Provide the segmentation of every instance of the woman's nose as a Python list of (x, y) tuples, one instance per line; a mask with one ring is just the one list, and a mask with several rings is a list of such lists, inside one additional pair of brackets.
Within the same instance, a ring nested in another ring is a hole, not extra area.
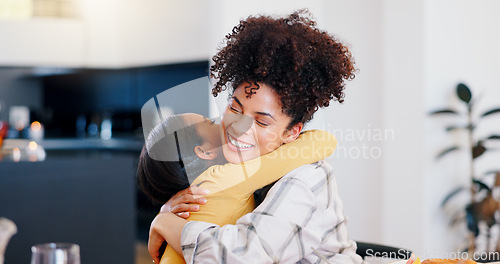
[(245, 134), (250, 130), (253, 123), (253, 118), (247, 115), (238, 115), (236, 120), (233, 122), (232, 126), (235, 133), (237, 133), (238, 134), (234, 136), (238, 136), (244, 134)]

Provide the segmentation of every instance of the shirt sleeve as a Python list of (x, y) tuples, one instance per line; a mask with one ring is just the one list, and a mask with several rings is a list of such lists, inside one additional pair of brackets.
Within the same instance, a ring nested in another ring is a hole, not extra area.
[[(226, 225), (221, 227), (208, 223), (195, 221), (187, 223), (182, 232), (181, 242), (184, 256), (186, 263), (283, 263), (321, 263), (323, 258), (333, 263), (361, 263), (360, 257), (355, 254), (355, 244), (348, 240), (345, 227), (346, 217), (337, 211), (342, 208), (337, 202), (330, 199), (336, 195), (327, 198), (324, 203), (317, 197), (328, 192), (317, 191), (321, 188), (314, 186), (294, 177), (288, 177), (282, 179), (275, 184), (262, 204), (251, 213), (244, 216), (237, 221), (236, 225)], [(322, 187), (326, 188), (330, 185), (323, 181)]]

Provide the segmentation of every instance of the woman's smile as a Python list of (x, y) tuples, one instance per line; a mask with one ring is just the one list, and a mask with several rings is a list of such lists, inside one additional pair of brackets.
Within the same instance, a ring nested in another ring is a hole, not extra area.
[[(244, 83), (235, 89), (232, 97), (224, 114), (221, 122), (223, 130), (222, 138), (224, 142), (223, 151), (225, 158), (232, 163), (239, 163), (259, 157), (272, 151), (284, 143), (290, 134), (287, 128), (291, 120), (289, 116), (283, 113), (280, 99), (276, 92), (269, 86), (260, 82), (258, 86), (254, 83)], [(245, 91), (250, 87), (255, 87), (255, 93), (250, 96)]]
[(239, 140), (230, 134), (231, 133), (226, 132), (226, 136), (229, 146), (230, 147), (232, 151), (246, 151), (253, 147), (255, 147), (255, 145), (244, 142), (240, 140)]

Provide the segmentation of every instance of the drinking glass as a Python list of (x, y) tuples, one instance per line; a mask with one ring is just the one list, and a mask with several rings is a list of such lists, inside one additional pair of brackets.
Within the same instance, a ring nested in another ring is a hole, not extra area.
[(77, 244), (69, 243), (48, 243), (44, 244), (33, 245), (31, 249), (32, 253), (31, 264), (80, 264), (80, 249)]

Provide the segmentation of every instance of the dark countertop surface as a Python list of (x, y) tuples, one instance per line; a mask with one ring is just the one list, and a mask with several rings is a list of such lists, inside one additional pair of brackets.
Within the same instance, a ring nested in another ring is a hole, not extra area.
[(114, 138), (107, 140), (100, 139), (96, 138), (95, 139), (87, 138), (58, 138), (54, 139), (45, 139), (40, 141), (39, 144), (44, 147), (45, 151), (58, 150), (71, 150), (98, 149), (111, 150), (134, 151), (140, 151), (144, 143), (144, 139), (127, 138), (129, 139)]

